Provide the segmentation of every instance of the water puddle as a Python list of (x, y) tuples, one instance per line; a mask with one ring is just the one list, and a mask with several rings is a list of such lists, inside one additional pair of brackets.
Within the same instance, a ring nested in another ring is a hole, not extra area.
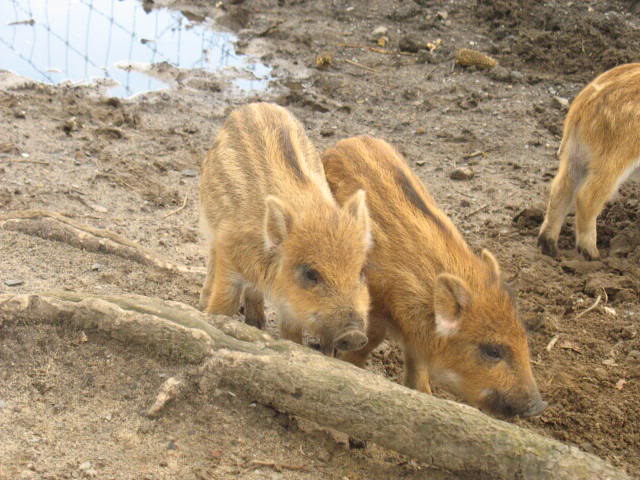
[(247, 57), (235, 54), (233, 43), (237, 38), (232, 34), (213, 30), (208, 22), (189, 14), (166, 9), (153, 9), (146, 13), (140, 0), (0, 0), (0, 68), (46, 83), (55, 84), (63, 81), (88, 82), (98, 78), (114, 79), (119, 85), (108, 90), (109, 95), (127, 97), (143, 92), (165, 88), (169, 86), (159, 79), (141, 72), (145, 65), (165, 62), (176, 67), (214, 71), (229, 67), (248, 73), (247, 78), (235, 78), (233, 84), (244, 90), (264, 90), (269, 80), (270, 68), (258, 62), (251, 62)]

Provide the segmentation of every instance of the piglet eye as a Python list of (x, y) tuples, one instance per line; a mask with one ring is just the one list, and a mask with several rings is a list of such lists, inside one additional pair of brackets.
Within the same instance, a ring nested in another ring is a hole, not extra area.
[(319, 272), (315, 269), (307, 265), (302, 265), (301, 270), (302, 278), (305, 286), (311, 287), (317, 285), (321, 280), (321, 276)]
[(479, 347), (481, 352), (483, 356), (490, 360), (495, 361), (501, 360), (503, 357), (503, 353), (502, 349), (499, 345), (485, 344), (481, 344)]

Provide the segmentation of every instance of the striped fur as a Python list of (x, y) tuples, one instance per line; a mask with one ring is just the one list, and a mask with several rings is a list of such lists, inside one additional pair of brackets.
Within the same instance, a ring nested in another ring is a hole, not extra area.
[(576, 247), (588, 260), (599, 257), (597, 246), (596, 219), (606, 204), (615, 194), (620, 186), (640, 165), (640, 62), (616, 67), (600, 75), (584, 88), (573, 101), (565, 120), (562, 142), (558, 152), (560, 160), (559, 171), (552, 183), (546, 215), (538, 237), (538, 243), (545, 254), (553, 256), (557, 255), (557, 240), (564, 220), (575, 201), (576, 209)]
[(368, 216), (364, 192), (355, 193), (343, 208), (339, 207), (331, 194), (318, 153), (308, 139), (300, 122), (282, 107), (264, 102), (242, 106), (230, 114), (203, 163), (200, 190), (202, 224), (209, 237), (208, 273), (201, 295), (201, 307), (212, 313), (235, 314), (239, 307), (242, 290), (245, 289), (245, 312), (248, 322), (260, 327), (264, 326), (263, 295), (268, 295), (278, 310), (282, 334), (286, 338), (301, 342), (303, 327), (320, 337), (324, 351), (359, 347), (365, 342), (364, 327), (367, 317), (369, 297), (361, 272), (366, 259), (370, 236)]
[[(375, 245), (370, 253), (367, 274), (372, 303), (367, 334), (370, 342), (362, 350), (348, 353), (343, 358), (363, 367), (369, 353), (390, 333), (400, 341), (405, 351), (405, 381), (408, 386), (430, 393), (430, 381), (435, 382), (462, 396), (470, 403), (499, 415), (536, 414), (546, 405), (541, 399), (529, 364), (529, 353), (525, 331), (518, 319), (512, 299), (502, 284), (499, 266), (493, 255), (484, 250), (480, 257), (472, 252), (455, 226), (438, 206), (395, 149), (382, 140), (362, 136), (340, 141), (324, 153), (322, 158), (329, 183), (338, 202), (344, 201), (358, 189), (366, 191)], [(502, 358), (490, 358), (494, 353)]]

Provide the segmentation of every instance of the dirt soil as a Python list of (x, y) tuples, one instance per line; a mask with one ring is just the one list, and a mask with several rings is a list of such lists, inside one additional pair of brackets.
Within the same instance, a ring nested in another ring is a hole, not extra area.
[[(219, 18), (220, 24), (239, 33), (238, 50), (257, 57), (274, 68), (275, 79), (270, 90), (243, 95), (217, 74), (163, 69), (163, 75), (175, 75), (178, 88), (145, 94), (130, 100), (106, 99), (93, 87), (46, 86), (0, 74), (0, 210), (45, 209), (61, 212), (80, 222), (117, 232), (176, 262), (203, 268), (205, 260), (197, 224), (197, 187), (200, 162), (229, 109), (257, 98), (286, 105), (304, 122), (313, 141), (322, 149), (345, 137), (365, 133), (385, 138), (397, 146), (474, 248), (488, 248), (496, 254), (517, 292), (521, 317), (529, 328), (533, 366), (542, 394), (551, 405), (540, 418), (515, 421), (522, 426), (575, 445), (640, 476), (640, 245), (637, 184), (628, 182), (598, 220), (599, 261), (585, 262), (574, 252), (572, 216), (561, 234), (559, 259), (542, 256), (534, 245), (549, 184), (557, 169), (556, 154), (567, 104), (594, 75), (620, 63), (639, 60), (640, 34), (636, 1), (529, 2), (524, 0), (372, 0), (365, 2), (334, 0), (225, 0), (218, 9), (206, 0), (162, 0), (158, 4)], [(115, 479), (304, 478), (453, 478), (374, 446), (353, 451), (343, 436), (223, 391), (212, 403), (195, 393), (155, 421), (143, 416), (164, 379), (182, 368), (87, 331), (86, 336), (57, 327), (0, 328), (0, 479), (111, 478)], [(98, 293), (138, 293), (197, 305), (202, 276), (168, 273), (111, 255), (83, 251), (64, 244), (0, 229), (0, 293), (66, 289)], [(397, 381), (403, 368), (397, 346), (385, 342), (367, 367)], [(495, 57), (501, 65), (489, 71), (455, 66), (453, 52), (462, 47), (478, 49)], [(388, 42), (382, 51), (371, 33), (379, 26), (387, 27)], [(472, 179), (454, 181), (449, 175), (460, 166), (474, 171)]]

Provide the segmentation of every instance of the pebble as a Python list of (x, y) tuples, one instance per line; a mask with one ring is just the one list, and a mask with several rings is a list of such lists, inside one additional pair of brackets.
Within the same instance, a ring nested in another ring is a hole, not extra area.
[(170, 450), (177, 450), (178, 447), (177, 447), (176, 443), (172, 440), (170, 440), (167, 445), (167, 449)]
[(91, 266), (91, 270), (94, 271), (100, 271), (103, 267), (103, 265), (99, 263), (95, 263)]
[(182, 171), (182, 175), (186, 177), (195, 177), (197, 176), (197, 172), (195, 170), (189, 169), (187, 169)]
[(24, 285), (24, 281), (19, 279), (9, 279), (4, 282), (6, 286), (12, 287)]
[(450, 174), (450, 178), (453, 180), (463, 181), (472, 179), (474, 177), (474, 173), (472, 169), (468, 167), (460, 167), (453, 170)]
[(26, 117), (26, 112), (23, 110), (18, 110), (14, 112), (14, 117), (20, 119), (25, 119)]
[(371, 40), (376, 41), (381, 37), (387, 35), (388, 31), (388, 28), (384, 26), (378, 26), (372, 31), (370, 36)]
[(1, 409), (5, 408), (7, 404), (6, 403), (5, 401), (0, 399), (0, 409)]

